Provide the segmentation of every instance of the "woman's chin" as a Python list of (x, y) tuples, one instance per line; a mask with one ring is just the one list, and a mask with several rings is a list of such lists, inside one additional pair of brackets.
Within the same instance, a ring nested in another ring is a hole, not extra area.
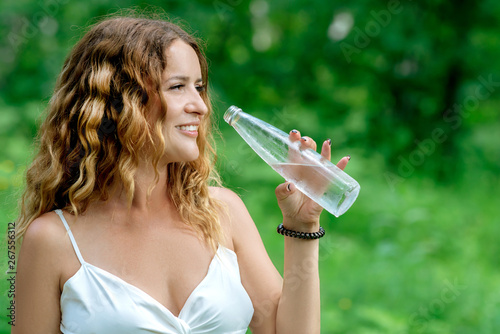
[(166, 160), (169, 162), (167, 163), (178, 162), (192, 162), (198, 159), (200, 155), (199, 152), (194, 153), (190, 154), (187, 152), (183, 152), (185, 153), (176, 157), (168, 157), (167, 155)]

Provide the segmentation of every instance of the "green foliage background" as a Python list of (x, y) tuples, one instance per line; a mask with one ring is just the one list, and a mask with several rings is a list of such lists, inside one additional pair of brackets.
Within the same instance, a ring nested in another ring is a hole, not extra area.
[[(500, 79), (500, 2), (493, 0), (451, 2), (442, 0), (400, 1), (251, 0), (165, 1), (53, 0), (19, 0), (0, 2), (0, 226), (5, 232), (8, 222), (14, 220), (23, 173), (32, 153), (33, 139), (66, 54), (82, 33), (82, 29), (97, 17), (114, 12), (121, 8), (157, 6), (188, 23), (191, 30), (206, 41), (216, 110), (221, 133), (218, 146), (219, 166), (226, 185), (241, 195), (253, 217), (276, 267), (282, 270), (282, 238), (273, 231), (282, 218), (272, 190), (282, 181), (222, 120), (223, 111), (232, 103), (286, 131), (296, 128), (319, 142), (332, 138), (334, 161), (348, 154), (353, 156), (346, 171), (360, 182), (362, 188), (358, 201), (339, 219), (325, 213), (321, 220), (328, 233), (321, 241), (322, 333), (498, 333), (500, 329), (499, 213), (500, 120), (498, 116)], [(2, 274), (0, 302), (0, 332), (8, 333), (8, 283)], [(0, 258), (2, 273), (7, 271), (7, 241), (1, 241)]]

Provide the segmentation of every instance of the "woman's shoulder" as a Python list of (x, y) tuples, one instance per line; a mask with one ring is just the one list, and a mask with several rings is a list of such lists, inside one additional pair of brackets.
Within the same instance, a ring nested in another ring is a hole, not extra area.
[(214, 198), (222, 202), (225, 208), (224, 212), (221, 216), (222, 219), (228, 217), (229, 225), (234, 232), (235, 227), (243, 230), (247, 227), (253, 227), (254, 223), (247, 208), (242, 200), (238, 194), (232, 190), (222, 187), (210, 187), (210, 195)]
[(17, 276), (16, 281), (16, 317), (21, 327), (15, 333), (36, 333), (46, 332), (55, 333), (60, 322), (60, 308), (61, 276), (69, 253), (63, 242), (66, 231), (58, 216), (53, 212), (48, 212), (34, 219), (28, 227), (23, 237), (16, 265)]
[(34, 251), (53, 252), (57, 252), (61, 250), (61, 247), (64, 247), (64, 241), (66, 233), (66, 230), (61, 220), (55, 212), (47, 212), (33, 220), (27, 228), (22, 240), (22, 246), (28, 247)]
[(209, 187), (210, 196), (215, 199), (220, 201), (229, 206), (229, 210), (230, 209), (236, 206), (236, 207), (243, 206), (244, 208), (244, 204), (239, 195), (234, 192), (233, 190), (223, 187)]

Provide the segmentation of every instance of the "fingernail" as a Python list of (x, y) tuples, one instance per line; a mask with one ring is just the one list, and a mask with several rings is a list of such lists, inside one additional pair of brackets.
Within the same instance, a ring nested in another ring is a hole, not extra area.
[(290, 187), (290, 183), (288, 183), (287, 186), (287, 191), (291, 191)]
[(294, 129), (295, 130), (290, 131), (293, 133), (297, 133), (298, 131)]
[(302, 137), (300, 138), (304, 141), (307, 141), (307, 138), (306, 137)]
[(349, 159), (347, 160), (351, 160), (351, 156), (349, 155), (345, 156)]
[(331, 139), (327, 139), (328, 144), (330, 147), (332, 142)]

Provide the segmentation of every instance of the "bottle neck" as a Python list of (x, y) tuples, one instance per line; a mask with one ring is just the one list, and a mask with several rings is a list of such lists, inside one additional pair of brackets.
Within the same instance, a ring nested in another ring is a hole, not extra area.
[(239, 108), (233, 105), (228, 108), (223, 117), (226, 122), (231, 126), (239, 119), (239, 113), (243, 111)]

